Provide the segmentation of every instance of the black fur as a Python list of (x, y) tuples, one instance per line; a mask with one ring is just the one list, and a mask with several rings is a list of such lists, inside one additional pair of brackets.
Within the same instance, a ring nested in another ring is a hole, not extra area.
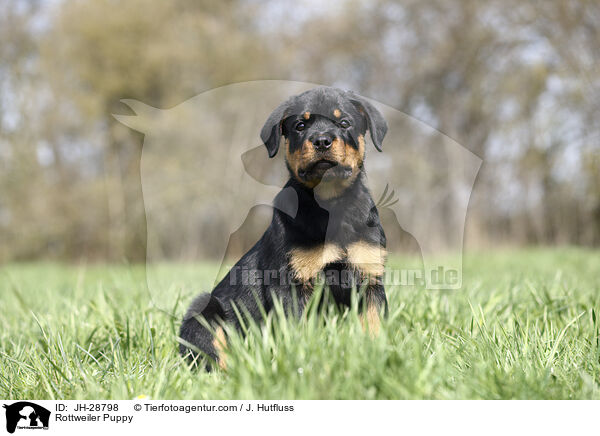
[[(328, 157), (327, 150), (314, 153), (314, 161), (302, 162), (303, 168), (296, 175), (288, 164), (292, 176), (275, 200), (272, 222), (261, 238), (235, 265), (211, 293), (202, 295), (194, 300), (184, 318), (180, 333), (182, 343), (180, 350), (182, 354), (195, 358), (198, 350), (215, 361), (219, 357), (214, 345), (212, 329), (221, 323), (227, 323), (240, 330), (239, 312), (258, 321), (262, 316), (261, 311), (271, 311), (275, 297), (281, 301), (288, 312), (302, 313), (311, 290), (311, 284), (293, 281), (294, 273), (290, 264), (290, 252), (294, 249), (322, 246), (325, 240), (343, 248), (357, 242), (364, 242), (377, 247), (385, 247), (386, 239), (375, 204), (365, 184), (365, 176), (361, 157), (354, 177), (349, 166), (339, 165), (323, 169), (313, 164)], [(387, 127), (382, 115), (368, 101), (353, 93), (325, 87), (319, 87), (289, 99), (274, 110), (263, 127), (261, 136), (271, 158), (278, 152), (282, 135), (288, 140), (290, 153), (300, 149), (308, 139), (313, 144), (323, 137), (339, 138), (357, 151), (368, 128), (375, 147), (380, 151)], [(360, 272), (343, 258), (324, 267), (325, 277), (329, 272), (340, 279), (329, 284), (331, 296), (337, 304), (350, 305), (352, 289), (361, 288), (359, 298), (364, 309), (368, 303), (380, 309), (387, 305), (384, 287), (380, 280), (360, 288)], [(309, 186), (315, 180), (346, 180), (347, 185), (339, 194), (329, 198), (319, 198), (319, 193)], [(296, 194), (298, 207), (295, 216), (289, 215), (276, 205), (287, 200), (291, 192)], [(250, 278), (248, 272), (258, 271), (257, 281)], [(351, 278), (351, 282), (340, 280), (344, 273)], [(300, 121), (305, 124), (301, 131), (295, 128)], [(333, 116), (337, 108), (341, 116)], [(310, 112), (310, 118), (306, 118), (305, 112)]]

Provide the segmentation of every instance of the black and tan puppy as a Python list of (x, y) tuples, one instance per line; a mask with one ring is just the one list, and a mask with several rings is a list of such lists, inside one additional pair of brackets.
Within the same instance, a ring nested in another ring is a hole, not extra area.
[[(351, 92), (325, 87), (319, 87), (290, 98), (272, 112), (260, 133), (270, 158), (277, 154), (283, 135), (285, 159), (291, 177), (275, 201), (272, 222), (261, 238), (236, 264), (210, 294), (201, 295), (191, 305), (181, 325), (181, 353), (196, 358), (198, 349), (224, 368), (223, 349), (227, 340), (221, 323), (230, 323), (239, 329), (240, 323), (236, 310), (257, 320), (261, 319), (261, 305), (266, 312), (272, 308), (274, 299), (279, 299), (288, 311), (302, 312), (312, 292), (314, 279), (320, 274), (325, 278), (330, 294), (338, 305), (350, 305), (353, 291), (358, 293), (359, 308), (365, 327), (375, 334), (378, 330), (380, 313), (387, 303), (382, 279), (384, 268), (386, 239), (375, 204), (367, 188), (363, 163), (365, 158), (365, 132), (369, 130), (374, 146), (380, 151), (388, 127), (380, 112), (363, 98)], [(293, 217), (276, 206), (290, 200), (290, 192), (297, 207)]]

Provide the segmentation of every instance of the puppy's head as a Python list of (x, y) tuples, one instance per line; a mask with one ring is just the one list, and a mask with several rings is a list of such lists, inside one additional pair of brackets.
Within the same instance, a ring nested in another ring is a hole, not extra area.
[(287, 166), (292, 176), (306, 187), (319, 190), (324, 197), (331, 197), (341, 194), (356, 178), (363, 168), (365, 149), (364, 135), (369, 129), (374, 146), (380, 151), (383, 139), (387, 131), (387, 125), (380, 112), (363, 98), (351, 92), (327, 87), (319, 87), (290, 98), (275, 109), (266, 122), (261, 132), (261, 137), (267, 148), (270, 157), (275, 156), (280, 145), (282, 135), (285, 139), (285, 154)]

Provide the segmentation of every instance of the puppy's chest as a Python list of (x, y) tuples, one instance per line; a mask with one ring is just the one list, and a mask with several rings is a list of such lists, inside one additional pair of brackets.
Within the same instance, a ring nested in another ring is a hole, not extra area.
[(333, 243), (327, 243), (307, 248), (293, 248), (288, 254), (288, 259), (289, 265), (297, 279), (303, 282), (307, 282), (317, 276), (319, 272), (324, 270), (328, 265), (336, 263), (343, 263), (347, 264), (349, 268), (357, 270), (366, 275), (375, 276), (379, 276), (383, 275), (384, 266), (386, 255), (385, 249), (378, 244), (374, 244), (362, 241), (357, 241), (344, 246)]

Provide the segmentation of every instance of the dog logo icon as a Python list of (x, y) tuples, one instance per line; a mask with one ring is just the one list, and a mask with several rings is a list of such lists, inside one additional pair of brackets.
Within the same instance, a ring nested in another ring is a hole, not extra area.
[(49, 426), (49, 421), (51, 412), (45, 408), (34, 403), (22, 401), (23, 402), (17, 402), (10, 405), (2, 405), (6, 410), (6, 428), (9, 433), (14, 433), (16, 429), (42, 429), (47, 430)]

